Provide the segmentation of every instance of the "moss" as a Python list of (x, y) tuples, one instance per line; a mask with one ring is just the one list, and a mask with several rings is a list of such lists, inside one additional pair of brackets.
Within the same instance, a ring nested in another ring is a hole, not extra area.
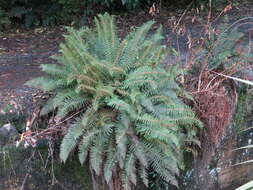
[[(51, 190), (61, 190), (63, 186), (67, 189), (84, 190), (88, 190), (92, 189), (92, 183), (91, 179), (87, 165), (81, 166), (77, 159), (70, 160), (65, 164), (61, 163), (59, 156), (59, 150), (55, 148), (54, 161), (52, 166), (52, 159), (49, 152), (48, 141), (46, 140), (39, 140), (37, 148), (28, 148), (26, 149), (21, 146), (17, 148), (14, 144), (14, 141), (8, 142), (11, 144), (3, 144), (0, 148), (0, 189), (5, 189), (7, 190), (20, 188), (26, 175), (29, 173), (29, 177), (27, 179), (25, 189), (28, 190), (40, 190), (44, 189)], [(20, 133), (23, 130), (26, 118), (25, 116), (20, 114), (17, 112), (10, 112), (9, 113), (7, 109), (4, 114), (0, 114), (0, 127), (8, 122), (12, 123), (17, 129)], [(57, 180), (57, 183), (53, 183), (53, 176), (55, 176)], [(40, 128), (44, 127), (42, 122)]]
[[(48, 186), (48, 190), (55, 190), (62, 189), (61, 186), (63, 186), (67, 189), (85, 190), (89, 190), (92, 189), (92, 184), (90, 176), (88, 167), (84, 166), (81, 166), (78, 160), (74, 159), (72, 160), (68, 160), (66, 164), (64, 164), (60, 161), (58, 151), (60, 150), (54, 150), (55, 152), (53, 160), (54, 160), (53, 166), (52, 168), (52, 159), (48, 151), (48, 148), (44, 142), (39, 146), (39, 150), (41, 154), (42, 159), (38, 159), (34, 164), (36, 167), (40, 166), (39, 170), (43, 171), (42, 175), (37, 177), (36, 180), (45, 179), (45, 182)], [(41, 160), (47, 160), (45, 159), (49, 158), (49, 160), (47, 168), (45, 169), (44, 165)], [(52, 185), (53, 181), (53, 175), (54, 175), (58, 182)], [(53, 171), (52, 170), (53, 167)]]
[(81, 183), (82, 181), (82, 183), (86, 188), (88, 190), (88, 189), (92, 189), (91, 177), (90, 174), (88, 166), (86, 165), (81, 166), (79, 162), (79, 160), (77, 163), (76, 159), (72, 164), (74, 169), (74, 174)]
[(253, 109), (252, 102), (253, 98), (252, 94), (249, 93), (247, 89), (243, 88), (245, 89), (241, 89), (238, 94), (238, 102), (236, 112), (236, 114), (234, 118), (234, 124), (235, 122), (234, 128), (237, 132), (245, 129), (249, 127), (252, 120), (252, 113)]
[[(29, 177), (26, 182), (25, 189), (28, 190), (40, 190), (44, 189), (51, 190), (60, 190), (63, 186), (67, 189), (84, 190), (88, 190), (92, 189), (91, 177), (90, 179), (88, 167), (80, 165), (78, 160), (71, 160), (65, 164), (62, 164), (59, 159), (58, 154), (55, 154), (53, 159), (54, 161), (52, 166), (52, 159), (48, 151), (48, 147), (42, 145), (36, 148), (29, 148), (25, 149), (21, 147), (17, 148), (13, 145), (7, 145), (4, 147), (2, 147), (0, 157), (0, 189), (4, 189), (8, 190), (17, 188), (21, 186), (25, 177), (29, 172)], [(57, 183), (53, 183), (53, 175), (57, 179)]]
[(25, 161), (26, 159), (25, 155), (30, 155), (32, 150), (28, 149), (23, 149), (17, 148), (13, 145), (6, 145), (3, 147), (1, 147), (0, 152), (0, 161), (1, 159), (0, 166), (0, 189), (4, 189), (8, 190), (8, 188), (13, 187), (15, 190), (14, 186), (18, 186), (18, 185), (22, 184), (23, 177), (27, 174), (26, 165)]

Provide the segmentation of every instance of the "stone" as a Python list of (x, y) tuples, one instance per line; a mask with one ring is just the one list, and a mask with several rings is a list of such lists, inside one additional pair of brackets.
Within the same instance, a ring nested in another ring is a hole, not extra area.
[(65, 164), (61, 163), (57, 153), (52, 156), (49, 150), (48, 151), (49, 147), (32, 148), (32, 147), (25, 148), (21, 146), (17, 148), (15, 145), (11, 145), (7, 144), (4, 149), (0, 153), (0, 190), (12, 190), (16, 189), (23, 190), (62, 190), (66, 189), (71, 190), (91, 190), (92, 188), (91, 179), (89, 174), (89, 170), (87, 166), (82, 166), (77, 159), (70, 160)]
[(0, 128), (0, 147), (6, 145), (7, 143), (11, 143), (11, 141), (15, 141), (14, 140), (17, 136), (18, 135), (18, 131), (16, 129), (12, 124), (8, 123), (4, 125)]

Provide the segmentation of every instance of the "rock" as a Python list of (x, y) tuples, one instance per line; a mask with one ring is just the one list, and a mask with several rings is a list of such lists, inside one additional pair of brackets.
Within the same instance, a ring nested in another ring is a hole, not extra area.
[(248, 69), (246, 69), (242, 70), (239, 74), (239, 77), (240, 75), (243, 79), (253, 81), (253, 71)]
[(13, 136), (18, 134), (18, 133), (15, 127), (9, 123), (4, 125), (0, 128), (0, 134), (4, 135)]
[[(253, 166), (252, 161), (253, 149), (249, 147), (242, 149), (237, 149), (246, 146), (252, 146), (253, 135), (252, 122), (252, 118), (253, 106), (252, 102), (253, 98), (249, 91), (242, 90), (242, 91), (238, 93), (238, 101), (236, 110), (233, 116), (233, 121), (226, 132), (219, 146), (215, 148), (214, 152), (211, 154), (205, 154), (203, 159), (195, 160), (194, 164), (195, 168), (187, 172), (183, 179), (183, 183), (185, 183), (184, 188), (179, 188), (184, 190), (187, 189), (223, 190), (230, 190), (235, 189), (244, 184), (252, 180), (253, 176)], [(211, 146), (204, 148), (211, 153)]]
[(82, 166), (77, 159), (69, 160), (66, 164), (62, 164), (59, 158), (59, 150), (52, 145), (48, 145), (53, 142), (48, 141), (40, 143), (41, 145), (35, 148), (30, 147), (26, 148), (23, 146), (16, 147), (14, 142), (19, 134), (15, 126), (11, 122), (3, 125), (0, 129), (0, 189), (11, 190), (15, 189), (30, 190), (45, 190), (43, 189), (58, 190), (66, 189), (75, 190), (88, 190), (92, 189), (91, 180), (87, 166)]
[(18, 148), (14, 145), (6, 145), (4, 150), (0, 151), (0, 190), (12, 190), (16, 189), (23, 190), (62, 190), (66, 189), (71, 190), (91, 190), (92, 188), (91, 180), (87, 166), (82, 166), (77, 159), (69, 160), (66, 164), (62, 164), (59, 159), (58, 154), (51, 155), (50, 151), (47, 149), (50, 147), (43, 147), (35, 149), (31, 147), (27, 148), (19, 147)]
[(12, 141), (17, 137), (18, 133), (18, 132), (14, 126), (11, 124), (10, 123), (3, 125), (0, 129), (0, 147), (6, 145), (7, 143), (11, 143), (11, 141)]

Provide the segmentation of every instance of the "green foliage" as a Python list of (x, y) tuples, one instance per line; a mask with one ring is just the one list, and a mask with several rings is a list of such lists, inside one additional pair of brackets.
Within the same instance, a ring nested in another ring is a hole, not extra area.
[(138, 0), (92, 0), (94, 1), (90, 0), (89, 3), (93, 2), (94, 3), (107, 6), (109, 8), (116, 4), (116, 5), (120, 5), (127, 6), (127, 7), (132, 9), (135, 8), (139, 5), (140, 1)]
[(51, 1), (49, 0), (42, 1), (28, 0), (14, 0), (6, 1), (4, 0), (0, 2), (0, 7), (6, 11), (11, 19), (12, 23), (22, 23), (27, 27), (34, 26), (42, 24), (42, 19), (46, 19), (47, 15), (52, 16), (47, 14), (54, 5), (54, 3), (53, 2), (50, 6)]
[(38, 0), (11, 0), (9, 1), (5, 0), (0, 1), (0, 7), (7, 12), (11, 19), (12, 23), (19, 23), (23, 24), (27, 27), (36, 26), (38, 25), (49, 26), (56, 24), (65, 23), (73, 21), (74, 19), (79, 13), (78, 11), (85, 11), (84, 7), (86, 1), (76, 0), (69, 1), (59, 0), (56, 1), (52, 0), (36, 1)]
[[(117, 10), (124, 11), (129, 10), (143, 9), (147, 10), (154, 2), (158, 7), (161, 2), (161, 5), (168, 6), (174, 5), (176, 7), (184, 7), (191, 3), (187, 0), (164, 0), (160, 1), (156, 0), (146, 0), (142, 1), (138, 0), (77, 0), (45, 0), (41, 1), (35, 0), (0, 0), (0, 18), (2, 17), (2, 12), (6, 13), (11, 19), (12, 24), (21, 24), (26, 27), (39, 26), (37, 25), (47, 26), (51, 26), (57, 24), (72, 24), (81, 25), (85, 22), (87, 15), (91, 15), (98, 10), (110, 10), (112, 11)], [(213, 0), (212, 5), (214, 9), (222, 2), (226, 2), (228, 0)], [(194, 5), (198, 6), (201, 4), (208, 4), (209, 0), (196, 0)], [(2, 22), (6, 22), (6, 15), (5, 18)], [(2, 23), (0, 22), (0, 28)]]
[(208, 0), (196, 0), (196, 3), (199, 4), (210, 4), (210, 1), (213, 8), (217, 8), (219, 6), (228, 4), (230, 2), (227, 0), (210, 0), (212, 1)]
[(41, 25), (46, 26), (51, 26), (56, 24), (67, 23), (72, 23), (70, 24), (81, 22), (85, 19), (86, 15), (92, 14), (94, 7), (102, 7), (112, 9), (110, 10), (120, 7), (122, 8), (125, 7), (132, 9), (137, 7), (139, 2), (138, 0), (116, 0), (118, 1), (110, 0), (90, 0), (86, 1), (80, 0), (46, 0), (42, 1), (32, 0), (1, 0), (0, 5), (0, 16), (1, 20), (0, 23), (0, 27), (8, 21), (6, 15), (9, 15), (13, 24), (17, 24), (16, 23), (24, 25), (25, 27), (29, 27)]
[[(219, 28), (215, 29), (210, 30), (210, 36), (205, 38), (205, 45), (201, 54), (202, 55), (198, 57), (197, 61), (201, 63), (205, 62), (208, 63), (209, 69), (215, 69), (221, 67), (231, 67), (239, 63), (243, 63), (248, 60), (252, 59), (252, 53), (248, 49), (250, 47), (241, 46), (241, 43), (245, 37), (244, 33), (239, 31), (236, 25), (238, 21), (232, 24), (228, 24), (229, 22), (227, 17), (225, 17), (225, 22)], [(242, 19), (240, 21), (247, 20), (247, 19)], [(240, 27), (244, 24), (239, 24)]]
[(10, 24), (10, 21), (8, 16), (6, 12), (0, 8), (0, 31), (2, 31), (3, 30), (5, 26)]
[(253, 99), (251, 94), (246, 90), (242, 91), (241, 89), (238, 94), (238, 100), (236, 112), (235, 119), (235, 130), (238, 132), (247, 129), (248, 124), (249, 124), (252, 119), (252, 114), (251, 114), (253, 110), (252, 111), (251, 105), (252, 99)]
[[(209, 51), (211, 54), (209, 62), (209, 66), (212, 68), (218, 67), (218, 66), (226, 64), (226, 65), (230, 66), (236, 62), (238, 61), (239, 55), (236, 50), (236, 45), (238, 41), (239, 40), (243, 37), (243, 33), (234, 30), (230, 32), (225, 32), (220, 35), (216, 36), (217, 35), (213, 35), (212, 38), (209, 43), (208, 47), (210, 47)], [(222, 29), (223, 30), (226, 28)]]
[(41, 111), (45, 114), (57, 108), (57, 115), (62, 117), (80, 112), (62, 141), (60, 157), (65, 162), (73, 150), (78, 147), (79, 160), (83, 164), (87, 159), (92, 169), (109, 183), (117, 170), (125, 189), (130, 189), (131, 185), (136, 185), (138, 175), (143, 181), (148, 186), (148, 176), (147, 172), (151, 169), (167, 182), (176, 184), (175, 177), (178, 173), (178, 167), (183, 168), (182, 159), (185, 144), (196, 144), (196, 130), (203, 125), (195, 117), (195, 113), (178, 97), (185, 93), (174, 80), (181, 71), (177, 66), (173, 66), (166, 70), (159, 65), (166, 57), (168, 53), (168, 48), (162, 45), (161, 26), (152, 36), (146, 37), (154, 22), (150, 21), (131, 33), (121, 41), (116, 32), (117, 31), (113, 17), (104, 14), (95, 19), (95, 29), (83, 28), (78, 31), (68, 27), (69, 35), (65, 36), (65, 44), (61, 44), (61, 50), (62, 56), (56, 57), (60, 65), (42, 65), (42, 69), (49, 75), (29, 81), (28, 85), (55, 92), (55, 96), (51, 98)]

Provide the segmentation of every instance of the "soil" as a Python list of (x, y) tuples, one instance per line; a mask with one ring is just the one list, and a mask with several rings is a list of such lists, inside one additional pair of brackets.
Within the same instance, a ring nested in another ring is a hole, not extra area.
[(15, 105), (24, 106), (29, 102), (33, 95), (39, 93), (40, 91), (36, 89), (29, 88), (24, 85), (25, 82), (35, 77), (41, 76), (43, 74), (39, 66), (40, 64), (45, 63), (51, 63), (54, 61), (49, 57), (58, 53), (59, 43), (63, 41), (63, 34), (65, 33), (65, 29), (60, 26), (53, 29), (40, 28), (20, 31), (18, 30), (14, 32), (8, 34), (6, 33), (0, 37), (0, 110), (2, 110), (8, 105)]

